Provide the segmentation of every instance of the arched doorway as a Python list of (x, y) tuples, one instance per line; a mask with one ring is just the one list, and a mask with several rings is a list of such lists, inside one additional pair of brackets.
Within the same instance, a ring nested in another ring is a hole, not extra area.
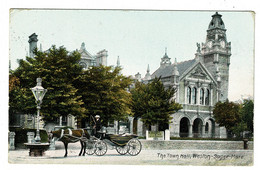
[(203, 123), (201, 119), (200, 118), (196, 118), (194, 121), (193, 126), (193, 136), (196, 137), (201, 137), (202, 135), (202, 127)]
[(180, 122), (180, 134), (179, 132), (181, 138), (182, 137), (188, 137), (189, 133), (189, 125), (190, 123), (188, 118), (184, 117), (183, 117)]

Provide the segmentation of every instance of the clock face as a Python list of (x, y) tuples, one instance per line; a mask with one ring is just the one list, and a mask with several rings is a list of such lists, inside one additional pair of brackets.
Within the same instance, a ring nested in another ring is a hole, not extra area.
[(221, 47), (224, 48), (225, 46), (225, 41), (223, 39), (220, 43)]
[(207, 44), (207, 45), (210, 49), (212, 46), (212, 41), (209, 41)]

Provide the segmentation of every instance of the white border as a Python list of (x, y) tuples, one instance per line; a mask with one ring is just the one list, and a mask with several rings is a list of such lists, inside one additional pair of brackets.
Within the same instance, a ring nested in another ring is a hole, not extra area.
[[(195, 0), (197, 1), (189, 0), (174, 1), (172, 0), (102, 0), (64, 0), (60, 1), (48, 0), (41, 1), (29, 0), (2, 0), (0, 4), (1, 12), (0, 19), (1, 25), (0, 38), (1, 62), (1, 72), (0, 70), (1, 77), (0, 82), (1, 94), (0, 92), (1, 99), (0, 103), (1, 117), (0, 127), (2, 132), (1, 137), (1, 148), (0, 161), (2, 169), (38, 169), (36, 170), (54, 168), (71, 169), (72, 166), (65, 165), (61, 167), (58, 165), (16, 165), (8, 164), (8, 160), (7, 155), (8, 155), (7, 144), (7, 140), (8, 104), (8, 68), (9, 62), (8, 58), (9, 54), (9, 13), (9, 8), (56, 8), (79, 9), (136, 9), (147, 10), (151, 9), (162, 10), (235, 10), (256, 11), (256, 17), (255, 30), (260, 30), (258, 27), (259, 20), (258, 16), (259, 12), (259, 5), (257, 0)], [(255, 87), (258, 87), (259, 83), (258, 73), (259, 71), (259, 50), (255, 48), (255, 61), (256, 65), (255, 74)], [(257, 152), (259, 149), (257, 132), (255, 134), (255, 147), (254, 149), (255, 153), (254, 162), (255, 166), (247, 168), (255, 168), (260, 166), (259, 157)], [(114, 168), (122, 169), (122, 166), (107, 166), (93, 165), (86, 167), (73, 165), (73, 167), (83, 169), (88, 168), (86, 169)], [(259, 88), (255, 88), (255, 119), (256, 121), (260, 120), (258, 112), (259, 108), (258, 104), (259, 100)], [(177, 167), (161, 166), (126, 166), (127, 169), (140, 168), (154, 169), (163, 168), (168, 169)], [(259, 34), (257, 31), (255, 37), (256, 47), (259, 46)], [(259, 124), (255, 123), (256, 127), (255, 131), (259, 131)], [(203, 169), (208, 167), (191, 167), (197, 169), (198, 168)], [(178, 168), (186, 168), (188, 167), (178, 166)], [(219, 167), (209, 167), (215, 169)], [(245, 167), (235, 167), (239, 169)], [(231, 168), (229, 167), (221, 167), (222, 168)]]

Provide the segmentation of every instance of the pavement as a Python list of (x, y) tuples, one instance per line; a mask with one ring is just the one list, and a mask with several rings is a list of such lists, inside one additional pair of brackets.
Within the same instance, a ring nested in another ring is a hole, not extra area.
[(189, 165), (212, 166), (253, 166), (253, 150), (190, 150), (192, 149), (186, 150), (185, 149), (179, 150), (148, 150), (143, 149), (137, 156), (132, 156), (128, 154), (124, 155), (118, 154), (116, 150), (109, 147), (107, 152), (104, 156), (90, 155), (82, 156), (78, 156), (80, 149), (80, 143), (73, 144), (69, 144), (68, 149), (68, 157), (65, 158), (63, 157), (65, 152), (62, 142), (56, 142), (56, 150), (49, 150), (45, 152), (45, 156), (39, 157), (29, 157), (29, 149), (21, 149), (17, 150), (9, 151), (8, 158), (9, 163), (14, 164), (88, 164), (101, 165), (99, 164), (122, 165)]

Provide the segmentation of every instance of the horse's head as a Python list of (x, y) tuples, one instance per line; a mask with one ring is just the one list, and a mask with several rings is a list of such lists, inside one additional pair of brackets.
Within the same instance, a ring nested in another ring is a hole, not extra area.
[(61, 130), (58, 130), (54, 131), (48, 132), (48, 137), (49, 143), (60, 138), (61, 136), (61, 132), (62, 134)]

